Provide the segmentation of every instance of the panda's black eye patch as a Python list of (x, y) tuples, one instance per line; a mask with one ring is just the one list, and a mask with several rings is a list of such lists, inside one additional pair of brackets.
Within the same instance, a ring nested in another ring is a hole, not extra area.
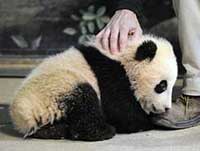
[(155, 90), (155, 92), (160, 94), (160, 93), (164, 92), (167, 88), (167, 81), (166, 80), (162, 80), (159, 84), (157, 84), (154, 90)]

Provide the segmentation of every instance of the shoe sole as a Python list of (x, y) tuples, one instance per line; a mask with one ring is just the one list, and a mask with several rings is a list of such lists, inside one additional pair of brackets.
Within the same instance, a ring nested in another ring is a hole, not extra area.
[(165, 119), (161, 119), (159, 120), (153, 119), (153, 123), (158, 126), (159, 126), (171, 129), (181, 129), (193, 127), (199, 125), (200, 125), (200, 116), (197, 116), (189, 120), (185, 120), (183, 121), (174, 123)]

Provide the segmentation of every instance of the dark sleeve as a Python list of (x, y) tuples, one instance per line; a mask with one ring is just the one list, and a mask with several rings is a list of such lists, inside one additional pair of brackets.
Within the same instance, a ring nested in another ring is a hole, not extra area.
[(138, 6), (141, 6), (142, 0), (113, 0), (113, 2), (114, 2), (116, 7), (115, 11), (121, 9), (128, 9), (134, 11), (134, 13), (139, 14), (140, 12), (140, 7)]

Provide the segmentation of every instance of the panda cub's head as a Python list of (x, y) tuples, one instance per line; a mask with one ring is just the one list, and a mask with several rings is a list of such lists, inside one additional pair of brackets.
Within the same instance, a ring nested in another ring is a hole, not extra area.
[(137, 99), (140, 103), (143, 109), (148, 113), (152, 112), (155, 113), (160, 113), (164, 112), (171, 107), (172, 97), (172, 89), (177, 77), (177, 65), (176, 58), (173, 51), (172, 47), (170, 43), (164, 39), (151, 36), (147, 35), (142, 38), (137, 44), (130, 45), (123, 55), (121, 57), (121, 61), (126, 71), (131, 84), (131, 88), (134, 89), (135, 95)]

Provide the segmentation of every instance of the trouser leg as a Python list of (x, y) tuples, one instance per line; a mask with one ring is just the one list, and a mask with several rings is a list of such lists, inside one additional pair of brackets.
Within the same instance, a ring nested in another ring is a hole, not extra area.
[(184, 80), (183, 88), (182, 90), (183, 94), (198, 96), (200, 96), (200, 0), (173, 0), (173, 3), (174, 7), (178, 20), (178, 30), (180, 43), (182, 51), (183, 58), (182, 62), (187, 72), (185, 77)]

